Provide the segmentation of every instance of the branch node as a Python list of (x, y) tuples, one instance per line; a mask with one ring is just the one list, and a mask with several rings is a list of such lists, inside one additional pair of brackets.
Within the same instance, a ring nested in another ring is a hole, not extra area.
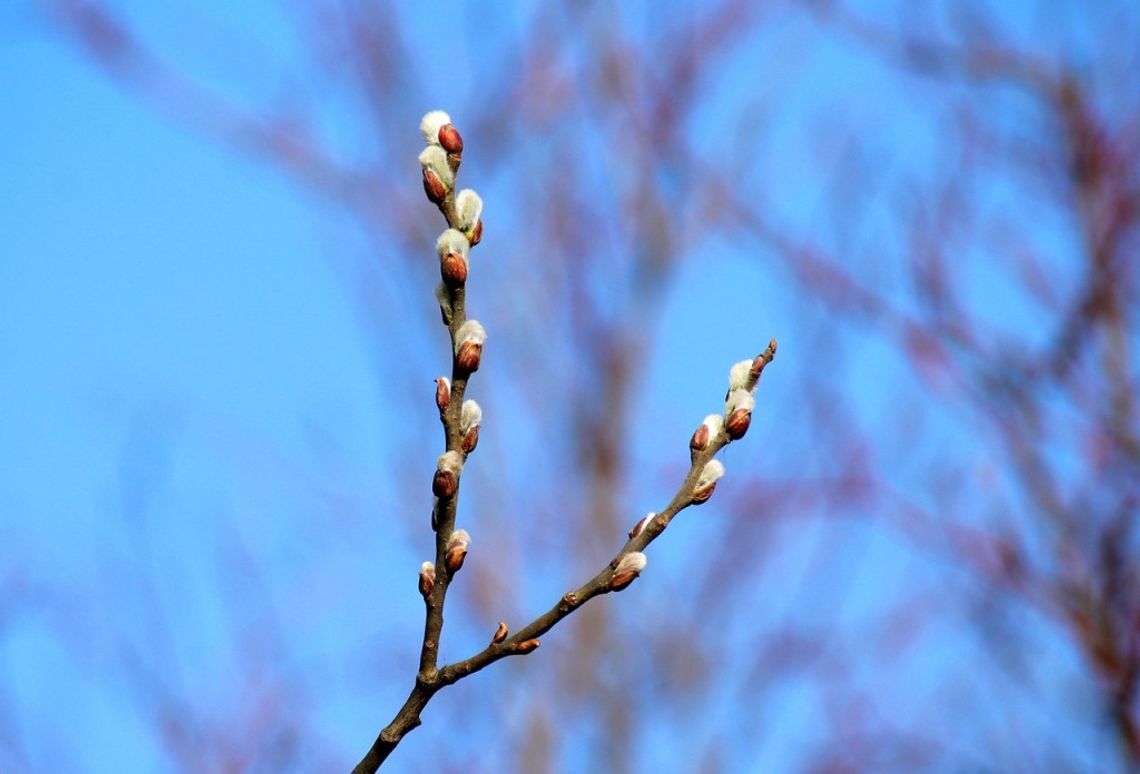
[(515, 654), (526, 654), (532, 652), (540, 646), (540, 640), (537, 638), (533, 638), (517, 643), (514, 647), (512, 652)]

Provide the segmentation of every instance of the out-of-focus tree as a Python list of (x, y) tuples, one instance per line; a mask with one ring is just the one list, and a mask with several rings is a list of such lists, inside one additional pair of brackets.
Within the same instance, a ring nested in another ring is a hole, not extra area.
[[(1135, 262), (1140, 214), (1140, 18), (1127, 3), (1017, 11), (939, 4), (921, 9), (721, 2), (700, 7), (543, 2), (497, 29), (471, 19), (471, 7), (431, 20), (385, 3), (284, 4), (300, 50), (275, 105), (246, 104), (203, 86), (108, 3), (57, 0), (42, 8), (110, 77), (175, 118), (279, 166), (355, 215), (374, 250), (355, 267), (362, 307), (378, 331), (406, 330), (406, 380), (380, 386), (409, 411), (430, 418), (438, 322), (432, 301), (434, 223), (417, 184), (415, 121), (426, 108), (447, 107), (478, 154), (465, 172), (492, 205), (477, 273), (483, 319), (496, 343), (477, 396), (489, 415), (464, 506), (477, 543), (449, 608), (454, 655), (475, 651), (500, 618), (522, 623), (593, 572), (642, 513), (657, 506), (682, 468), (688, 434), (706, 410), (702, 395), (650, 398), (673, 368), (714, 373), (776, 331), (785, 350), (780, 379), (761, 395), (750, 450), (729, 457), (721, 520), (700, 517), (674, 529), (667, 568), (636, 585), (637, 594), (586, 607), (527, 661), (496, 667), (442, 696), (396, 755), (457, 769), (563, 770), (602, 760), (612, 772), (677, 766), (739, 771), (767, 760), (837, 770), (868, 767), (1130, 766), (1139, 763), (1140, 584), (1135, 516), (1140, 493)], [(249, 705), (223, 711), (163, 690), (155, 674), (133, 671), (172, 759), (191, 769), (204, 744), (218, 768), (314, 766), (312, 749), (288, 744), (307, 730), (298, 695), (317, 703), (321, 688), (273, 669), (291, 637), (239, 605), (235, 630), (251, 632)], [(419, 621), (409, 614), (406, 639), (361, 641), (382, 673), (359, 677), (357, 699), (375, 730), (392, 716), (391, 698), (414, 672)], [(426, 549), (427, 483), (411, 462), (391, 482), (405, 508), (376, 530)], [(381, 595), (415, 595), (414, 565), (403, 588), (345, 590), (350, 611)], [(406, 459), (434, 460), (434, 429), (403, 438)]]

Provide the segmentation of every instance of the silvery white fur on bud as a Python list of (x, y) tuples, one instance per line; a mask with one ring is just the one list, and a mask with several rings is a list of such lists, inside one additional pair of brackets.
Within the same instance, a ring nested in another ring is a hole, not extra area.
[(435, 295), (440, 307), (441, 317), (444, 325), (450, 326), (453, 314), (451, 298), (451, 291), (444, 282), (436, 286)]
[(704, 418), (703, 425), (708, 427), (710, 439), (715, 437), (719, 434), (723, 427), (723, 417), (719, 415), (711, 414)]
[(468, 320), (457, 330), (455, 338), (455, 365), (460, 370), (469, 373), (478, 370), (481, 360), (483, 345), (486, 339), (486, 333), (482, 325), (474, 320)]
[(458, 230), (449, 228), (438, 237), (436, 246), (438, 255), (442, 258), (449, 253), (456, 253), (467, 259), (469, 252), (470, 246), (468, 241), (464, 234)]
[(755, 399), (750, 391), (746, 389), (736, 389), (731, 391), (726, 402), (726, 407), (724, 424), (725, 430), (731, 440), (737, 440), (743, 437), (749, 428), (755, 403)]
[(434, 587), (435, 575), (435, 567), (433, 563), (429, 561), (423, 561), (419, 574), (419, 589), (422, 596), (426, 599), (431, 593)]
[(615, 569), (615, 574), (619, 574), (625, 572), (632, 572), (639, 573), (644, 570), (647, 564), (647, 558), (645, 554), (641, 552), (629, 552), (621, 557)]
[(739, 388), (731, 391), (726, 402), (725, 416), (729, 417), (738, 410), (753, 411), (755, 406), (755, 399), (751, 392), (743, 388)]
[(700, 474), (691, 496), (692, 504), (697, 505), (707, 502), (715, 490), (718, 479), (724, 475), (724, 465), (715, 459), (707, 462)]
[(482, 418), (482, 411), (480, 405), (474, 400), (465, 400), (462, 405), (461, 409), (460, 424), (460, 432), (464, 434), (473, 427), (481, 424)]
[(713, 441), (722, 430), (724, 423), (724, 419), (719, 415), (708, 415), (693, 434), (690, 443), (690, 449), (694, 454), (704, 450), (708, 447), (709, 443)]
[(711, 484), (715, 484), (725, 473), (725, 469), (723, 464), (719, 460), (713, 459), (706, 463), (697, 481), (696, 488), (701, 489)]
[(464, 233), (470, 233), (480, 219), (483, 208), (482, 198), (473, 189), (463, 189), (456, 196), (455, 202), (458, 219), (457, 228)]
[(470, 544), (470, 535), (465, 529), (458, 529), (453, 531), (449, 538), (447, 548), (450, 550), (457, 547), (468, 548)]
[(458, 451), (448, 451), (438, 458), (436, 471), (433, 481), (433, 493), (440, 498), (451, 498), (457, 490), (459, 477), (462, 470), (462, 457)]
[(455, 348), (457, 353), (461, 346), (465, 343), (483, 344), (486, 339), (486, 332), (482, 325), (476, 320), (468, 320), (457, 330)]
[(453, 573), (462, 567), (470, 544), (470, 537), (466, 530), (460, 529), (454, 531), (449, 538), (445, 558), (445, 562), (448, 570)]
[(452, 190), (454, 183), (454, 173), (448, 163), (446, 152), (438, 145), (429, 145), (420, 153), (418, 158), (422, 168), (433, 172), (444, 185), (447, 190)]
[(478, 444), (480, 427), (482, 419), (482, 409), (475, 400), (464, 400), (461, 409), (460, 424), (461, 448), (463, 452), (468, 454), (474, 451)]
[(445, 285), (449, 287), (460, 287), (466, 282), (468, 274), (468, 254), (470, 247), (468, 240), (462, 233), (454, 229), (446, 229), (437, 240), (437, 251), (440, 257), (441, 275)]
[(634, 527), (629, 531), (628, 535), (629, 539), (633, 539), (639, 535), (656, 515), (656, 512), (650, 512), (636, 523)]
[(609, 582), (610, 589), (617, 591), (625, 588), (637, 577), (647, 564), (647, 557), (642, 552), (630, 552), (621, 557)]
[(440, 128), (445, 125), (451, 123), (451, 119), (447, 113), (441, 110), (434, 110), (425, 114), (421, 121), (420, 130), (426, 142), (430, 145), (439, 145), (439, 141), (438, 136)]
[(753, 363), (753, 359), (739, 361), (730, 368), (729, 388), (729, 392), (740, 389), (748, 390), (750, 386), (749, 383), (751, 379), (751, 370)]

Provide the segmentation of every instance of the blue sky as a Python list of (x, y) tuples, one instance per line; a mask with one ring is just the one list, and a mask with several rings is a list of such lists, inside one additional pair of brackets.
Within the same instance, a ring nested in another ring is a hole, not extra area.
[[(267, 162), (220, 142), (170, 104), (149, 103), (99, 70), (39, 9), (17, 3), (0, 12), (0, 223), (0, 685), (0, 728), (15, 735), (0, 751), (0, 770), (40, 770), (50, 761), (73, 771), (154, 771), (177, 767), (159, 733), (170, 706), (212, 727), (295, 733), (299, 771), (341, 767), (361, 754), (411, 685), (415, 631), (423, 625), (413, 570), (429, 549), (426, 496), (438, 433), (426, 397), (447, 350), (432, 318), (431, 240), (423, 240), (424, 268), (407, 259), (401, 237), (376, 245), (353, 213)], [(796, 400), (822, 369), (795, 354), (826, 355), (830, 394), (867, 430), (898, 411), (915, 410), (927, 431), (921, 440), (890, 439), (867, 451), (869, 465), (897, 462), (898, 488), (925, 506), (934, 503), (925, 452), (986, 462), (953, 412), (923, 414), (912, 396), (923, 389), (890, 348), (842, 322), (820, 302), (790, 289), (789, 274), (765, 246), (728, 232), (697, 242), (669, 286), (645, 334), (654, 342), (633, 403), (645, 428), (629, 448), (632, 472), (621, 500), (633, 518), (667, 500), (684, 454), (662, 455), (718, 404), (728, 366), (779, 335), (782, 354), (763, 384), (752, 432), (726, 459), (730, 470), (763, 471), (760, 478), (835, 472), (814, 416)], [(740, 181), (775, 218), (821, 234), (831, 217), (827, 184), (851, 151), (819, 114), (821, 102), (867, 143), (857, 153), (886, 179), (914, 171), (936, 177), (937, 126), (955, 102), (912, 80), (893, 78), (856, 49), (825, 40), (804, 15), (787, 12), (736, 48), (710, 79), (688, 135), (701, 155), (720, 163), (743, 126), (765, 128)], [(321, 137), (344, 163), (386, 163), (405, 140), (370, 136), (348, 76), (322, 74), (304, 54), (293, 10), (271, 3), (181, 3), (171, 7), (132, 1), (114, 5), (168, 59), (225, 100), (267, 111), (312, 108)], [(515, 253), (529, 213), (513, 211), (527, 165), (561, 150), (539, 140), (499, 148), (495, 159), (470, 146), (462, 176), (485, 195), (489, 236), (475, 257), (474, 304), (492, 329), (486, 369), (487, 434), (528, 462), (497, 477), (485, 467), (470, 478), (470, 498), (484, 510), (529, 500), (509, 485), (540, 484), (567, 455), (540, 443), (547, 428), (523, 410), (525, 361), (493, 358), (497, 335), (505, 350), (550, 320), (550, 310), (530, 307), (520, 264), (490, 257)], [(786, 626), (837, 625), (830, 655), (853, 654), (860, 689), (878, 691), (881, 673), (840, 635), (877, 620), (909, 584), (937, 589), (958, 577), (868, 522), (831, 525), (814, 511), (801, 523), (772, 525), (767, 540), (787, 542), (765, 574), (763, 620)], [(386, 121), (406, 127), (408, 169), (381, 171), (416, 192), (416, 126), (423, 110), (447, 106), (455, 117), (518, 66), (520, 40), (538, 6), (522, 2), (500, 16), (467, 6), (450, 19), (405, 3), (394, 11), (417, 54), (418, 94), (404, 96)], [(977, 722), (956, 735), (954, 701), (944, 697), (945, 678), (985, 646), (960, 613), (923, 633), (930, 643), (899, 666), (903, 681), (886, 691), (893, 718), (906, 718), (913, 704), (939, 707), (931, 733), (973, 752), (1004, 715), (986, 716), (973, 693), (960, 700)], [(769, 687), (779, 710), (750, 713), (731, 689), (710, 700), (704, 736), (714, 743), (724, 727), (762, 717), (765, 741), (725, 751), (725, 763), (760, 770), (794, 766), (821, 738), (819, 694), (800, 673)], [(667, 624), (669, 594), (683, 594), (688, 570), (727, 529), (728, 510), (713, 503), (653, 546), (654, 571), (621, 598), (632, 632)], [(508, 595), (508, 607), (536, 614), (571, 575), (554, 526), (537, 546), (502, 545), (495, 561), (549, 571), (543, 582)], [(526, 690), (526, 664), (509, 663), (440, 695), (424, 723), (455, 721), (491, 694)], [(1035, 310), (1006, 297), (983, 256), (968, 265), (971, 300), (1011, 330), (1031, 327)], [(858, 246), (896, 237), (894, 199), (869, 190), (851, 259), (891, 277), (890, 260)], [(1038, 666), (1046, 686), (1079, 679), (1080, 666), (1068, 646), (1042, 636)], [(447, 763), (511, 764), (514, 750), (483, 749), (476, 731), (456, 741)], [(609, 197), (596, 134), (586, 127), (581, 167), (595, 197)], [(482, 643), (481, 621), (454, 613), (451, 656)], [(665, 730), (646, 734), (640, 760), (669, 766), (677, 754)], [(423, 765), (441, 739), (419, 730), (398, 753)], [(1025, 722), (1032, 738), (1064, 723), (1064, 700)], [(1063, 226), (1044, 221), (1042, 242), (1062, 260), (1071, 248)], [(424, 202), (407, 229), (431, 235), (438, 217)], [(727, 633), (735, 652), (752, 648), (755, 630), (741, 623)], [(631, 5), (632, 27), (652, 38), (659, 19)], [(1096, 759), (1097, 733), (1077, 730), (1072, 742)], [(402, 641), (409, 647), (376, 664), (376, 646)], [(609, 256), (625, 235), (592, 233)], [(596, 766), (596, 743), (566, 765)], [(448, 601), (482, 611), (473, 591)], [(541, 657), (567, 657), (568, 638)], [(1012, 29), (1039, 29), (1011, 12)], [(443, 39), (452, 58), (430, 55)], [(746, 82), (734, 73), (770, 73)]]

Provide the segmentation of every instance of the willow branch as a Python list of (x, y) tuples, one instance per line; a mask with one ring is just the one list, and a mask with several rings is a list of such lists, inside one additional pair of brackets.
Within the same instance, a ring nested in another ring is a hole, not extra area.
[(439, 668), (438, 655), (446, 593), (467, 552), (467, 534), (455, 528), (462, 467), (477, 443), (480, 410), (463, 402), (470, 374), (478, 368), (484, 334), (478, 323), (466, 319), (467, 252), (479, 242), (482, 233), (481, 202), (472, 191), (455, 192), (455, 180), (461, 161), (462, 141), (446, 114), (429, 112), (421, 126), (429, 145), (421, 156), (425, 193), (439, 208), (449, 227), (438, 241), (443, 283), (439, 293), (443, 320), (448, 329), (453, 351), (451, 378), (437, 380), (436, 400), (444, 430), (445, 450), (438, 463), (432, 490), (436, 496), (431, 525), (436, 533), (435, 563), (425, 562), (420, 572), (420, 590), (425, 600), (425, 622), (419, 666), (414, 685), (406, 701), (354, 770), (354, 774), (374, 773), (409, 731), (421, 724), (421, 714), (435, 693), (503, 658), (532, 652), (540, 646), (539, 638), (592, 598), (624, 589), (638, 577), (647, 560), (642, 552), (684, 508), (708, 501), (725, 469), (715, 457), (724, 446), (743, 436), (749, 427), (754, 400), (752, 396), (764, 368), (776, 355), (774, 338), (759, 356), (733, 366), (724, 415), (709, 415), (690, 439), (691, 467), (671, 501), (659, 512), (649, 514), (635, 525), (618, 553), (588, 581), (563, 595), (551, 608), (511, 635), (505, 623), (500, 623), (487, 648), (463, 660)]

